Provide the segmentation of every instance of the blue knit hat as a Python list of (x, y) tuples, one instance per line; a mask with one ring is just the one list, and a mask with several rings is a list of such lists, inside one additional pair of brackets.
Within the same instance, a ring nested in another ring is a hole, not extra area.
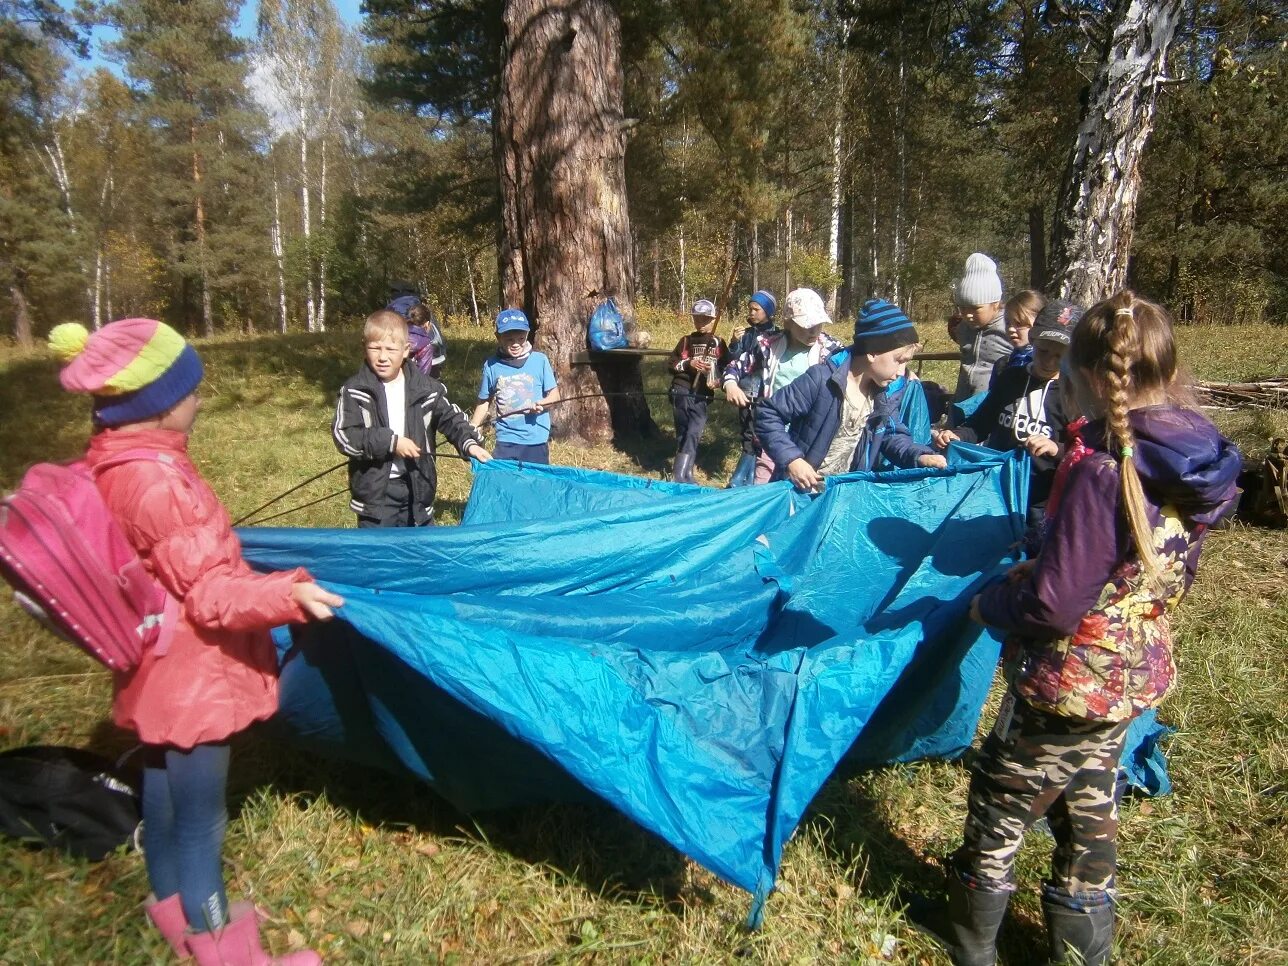
[(750, 297), (749, 301), (758, 305), (763, 309), (767, 317), (771, 319), (776, 315), (776, 298), (768, 290), (759, 290)]
[(856, 353), (877, 355), (920, 342), (920, 338), (911, 320), (896, 306), (882, 299), (871, 299), (864, 303), (858, 315), (855, 325), (853, 346)]

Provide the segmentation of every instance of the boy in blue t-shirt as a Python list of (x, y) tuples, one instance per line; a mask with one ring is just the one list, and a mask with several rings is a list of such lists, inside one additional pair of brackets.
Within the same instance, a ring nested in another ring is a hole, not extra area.
[(521, 309), (504, 309), (496, 318), (497, 353), (483, 362), (479, 401), (470, 421), (477, 428), (487, 421), (490, 402), (496, 401), (496, 444), (492, 452), (493, 458), (548, 464), (551, 421), (545, 407), (559, 401), (560, 397), (551, 363), (545, 354), (533, 350), (529, 340), (530, 323)]

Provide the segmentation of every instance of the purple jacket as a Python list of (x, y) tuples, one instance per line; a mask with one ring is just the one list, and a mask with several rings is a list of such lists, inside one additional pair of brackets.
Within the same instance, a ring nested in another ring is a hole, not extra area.
[(1072, 717), (1096, 720), (1124, 720), (1162, 700), (1174, 680), (1168, 614), (1192, 584), (1207, 527), (1233, 509), (1241, 460), (1238, 450), (1200, 413), (1170, 405), (1134, 410), (1129, 416), (1135, 436), (1134, 459), (1143, 484), (1161, 575), (1151, 586), (1142, 572), (1120, 504), (1119, 464), (1107, 452), (1104, 421), (1089, 424), (1082, 435), (1093, 452), (1070, 469), (1056, 514), (1031, 574), (1020, 582), (995, 584), (981, 593), (980, 612), (986, 624), (1008, 633), (1008, 672), (1018, 693), (1037, 708)]

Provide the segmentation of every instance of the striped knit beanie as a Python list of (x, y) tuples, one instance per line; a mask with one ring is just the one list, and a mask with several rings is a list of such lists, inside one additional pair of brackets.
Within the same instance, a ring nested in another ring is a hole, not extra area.
[(195, 350), (171, 327), (153, 319), (133, 318), (113, 322), (92, 333), (78, 323), (59, 324), (50, 332), (49, 343), (56, 356), (66, 364), (60, 374), (60, 382), (67, 391), (89, 393), (93, 398), (94, 421), (103, 426), (115, 426), (146, 420), (163, 414), (195, 390), (203, 376), (203, 365)]
[(768, 318), (773, 319), (776, 313), (776, 300), (772, 293), (767, 290), (759, 290), (750, 297), (749, 301), (758, 305), (762, 308)]
[(863, 304), (855, 324), (853, 345), (855, 353), (877, 355), (920, 342), (918, 334), (911, 320), (896, 306), (882, 299), (871, 299)]

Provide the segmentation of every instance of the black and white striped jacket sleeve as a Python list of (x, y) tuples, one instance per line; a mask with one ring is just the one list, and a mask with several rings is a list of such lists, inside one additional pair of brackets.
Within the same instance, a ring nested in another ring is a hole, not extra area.
[(352, 459), (384, 460), (391, 457), (397, 437), (388, 426), (379, 425), (379, 412), (376, 401), (370, 392), (360, 386), (346, 383), (339, 393), (333, 426), (333, 439), (338, 450)]

